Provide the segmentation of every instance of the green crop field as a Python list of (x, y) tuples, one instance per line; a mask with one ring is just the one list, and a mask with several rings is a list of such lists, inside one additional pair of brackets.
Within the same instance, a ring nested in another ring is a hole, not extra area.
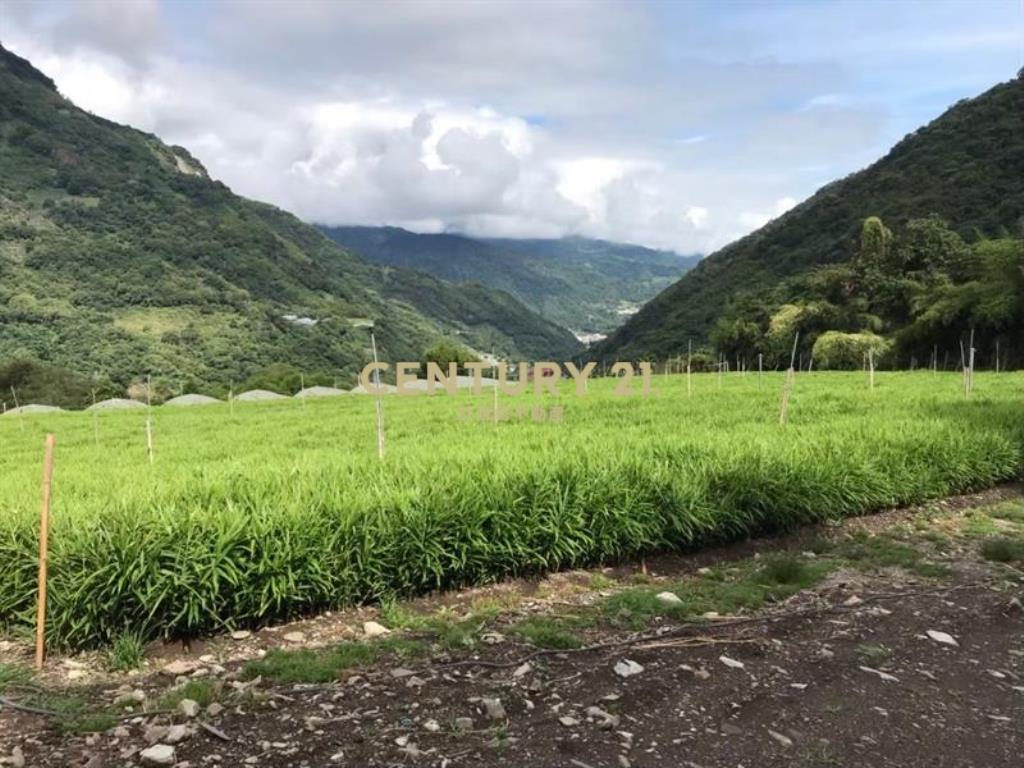
[(567, 381), (559, 398), (502, 397), (502, 405), (563, 404), (562, 423), (463, 421), (460, 406), (491, 406), (491, 396), (384, 397), (388, 454), (382, 463), (377, 456), (374, 398), (354, 396), (307, 402), (291, 401), (153, 410), (155, 463), (146, 458), (145, 410), (0, 417), (0, 632), (27, 633), (34, 620), (41, 465), (45, 432), (58, 435), (50, 566), (49, 641), (74, 648), (102, 644), (129, 630), (151, 635), (195, 635), (226, 627), (249, 626), (354, 603), (666, 550), (679, 549), (940, 497), (1019, 476), (1024, 462), (1024, 374), (978, 374), (971, 400), (965, 400), (958, 374), (882, 373), (872, 394), (862, 374), (798, 373), (786, 427), (777, 423), (783, 375), (694, 375), (691, 398), (683, 376), (655, 377), (652, 397), (615, 397), (610, 379), (591, 382), (589, 395), (576, 397)]

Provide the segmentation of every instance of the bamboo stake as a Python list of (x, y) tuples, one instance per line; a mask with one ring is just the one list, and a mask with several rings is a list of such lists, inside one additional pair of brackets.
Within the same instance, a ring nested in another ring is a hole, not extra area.
[(972, 328), (970, 337), (968, 350), (969, 354), (968, 367), (968, 394), (973, 393), (973, 380), (975, 356), (976, 351), (974, 341), (974, 328)]
[[(383, 408), (381, 396), (380, 375), (379, 368), (375, 368), (374, 372), (375, 376), (376, 392), (377, 439), (379, 460), (383, 460), (385, 451), (384, 434), (384, 423)], [(371, 330), (371, 341), (374, 363), (378, 363), (378, 358), (374, 335)]]
[(786, 373), (780, 410), (780, 417), (779, 421), (780, 425), (785, 425), (787, 421), (789, 400), (795, 379), (795, 371), (794, 366), (796, 362), (796, 358), (799, 336), (799, 330), (795, 336), (793, 348), (791, 355), (791, 363)]
[(18, 414), (20, 429), (23, 433), (25, 429), (23, 417), (23, 413), (20, 411), (20, 407), (16, 392), (13, 384), (10, 388), (16, 409)]
[(760, 389), (762, 385), (763, 363), (763, 353), (758, 353), (758, 388)]
[(875, 370), (873, 358), (873, 349), (869, 348), (867, 358), (868, 356), (869, 384), (869, 390), (873, 393), (875, 386)]
[(47, 434), (45, 448), (42, 488), (42, 500), (40, 520), (38, 588), (35, 664), (37, 670), (41, 670), (45, 660), (45, 635), (47, 596), (48, 554), (49, 522), (54, 458), (55, 434)]
[(974, 372), (976, 349), (972, 346), (969, 352), (968, 386), (968, 396), (973, 392), (973, 376)]
[(688, 398), (692, 396), (692, 339), (688, 341), (688, 350), (686, 371), (687, 377), (687, 388)]
[(94, 436), (94, 441), (97, 447), (99, 446), (98, 412), (95, 408), (96, 402), (96, 390), (92, 388), (91, 396), (92, 394), (92, 403), (93, 407), (92, 412), (92, 417)]
[(149, 461), (151, 465), (154, 463), (154, 451), (153, 446), (151, 396), (151, 376), (147, 374), (147, 406), (146, 429), (147, 448)]

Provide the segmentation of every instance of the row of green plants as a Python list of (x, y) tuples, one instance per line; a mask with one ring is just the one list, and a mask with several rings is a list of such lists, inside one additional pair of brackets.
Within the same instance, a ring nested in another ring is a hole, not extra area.
[[(786, 426), (777, 424), (782, 374), (695, 375), (688, 390), (685, 376), (655, 377), (652, 396), (616, 397), (608, 380), (594, 381), (587, 396), (574, 396), (568, 383), (557, 400), (566, 408), (563, 423), (463, 421), (457, 410), (474, 396), (386, 399), (386, 456), (378, 460), (373, 398), (208, 407), (154, 413), (155, 462), (147, 462), (143, 412), (48, 415), (0, 422), (0, 631), (28, 633), (34, 620), (41, 437), (49, 430), (59, 435), (50, 557), (49, 641), (69, 648), (103, 645), (131, 631), (143, 637), (199, 635), (231, 627), (250, 627), (333, 608), (562, 568), (615, 561), (656, 551), (685, 549), (981, 488), (1019, 475), (1024, 455), (1024, 375), (978, 374), (973, 396), (965, 400), (958, 375), (881, 374), (872, 393), (861, 374), (798, 374)], [(533, 396), (506, 401), (533, 403)]]

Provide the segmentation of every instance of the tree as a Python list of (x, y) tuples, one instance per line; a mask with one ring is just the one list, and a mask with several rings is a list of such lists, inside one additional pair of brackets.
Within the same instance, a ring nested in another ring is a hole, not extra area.
[(887, 272), (890, 268), (889, 259), (892, 249), (893, 234), (877, 216), (871, 216), (864, 219), (861, 230), (860, 247), (857, 256), (857, 261), (863, 270), (875, 269)]
[(937, 215), (933, 215), (927, 217), (910, 220), (902, 231), (894, 249), (897, 256), (895, 262), (909, 277), (924, 280), (931, 280), (940, 272), (955, 274), (961, 273), (966, 264), (969, 250), (958, 234), (950, 228), (947, 222)]
[(870, 332), (856, 333), (846, 333), (835, 331), (829, 331), (820, 335), (815, 342), (813, 349), (815, 364), (823, 369), (855, 370), (861, 367), (866, 355), (871, 351), (876, 365), (892, 346), (891, 342)]
[(466, 373), (465, 364), (469, 362), (478, 362), (479, 358), (464, 347), (448, 340), (444, 339), (439, 341), (424, 352), (421, 358), (421, 375), (425, 376), (427, 363), (432, 362), (437, 364), (443, 371), (447, 371), (449, 363), (456, 363), (460, 373)]

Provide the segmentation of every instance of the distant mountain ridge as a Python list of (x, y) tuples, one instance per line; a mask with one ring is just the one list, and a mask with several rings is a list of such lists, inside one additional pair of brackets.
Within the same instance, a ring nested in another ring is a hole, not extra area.
[(689, 341), (707, 343), (716, 321), (726, 313), (731, 303), (828, 265), (847, 263), (857, 251), (863, 219), (877, 215), (894, 231), (913, 219), (937, 214), (968, 242), (1008, 234), (1019, 237), (1024, 230), (1024, 71), (1014, 80), (997, 85), (976, 98), (962, 100), (938, 118), (901, 140), (881, 159), (864, 169), (824, 186), (810, 198), (753, 233), (717, 251), (643, 307), (640, 312), (591, 353), (597, 357), (667, 357), (685, 352)]
[(458, 234), (420, 234), (396, 227), (321, 226), (330, 238), (379, 264), (421, 269), (445, 280), (478, 283), (510, 293), (547, 318), (577, 332), (609, 332), (622, 323), (627, 315), (698, 263), (700, 256), (682, 256), (676, 253), (633, 245), (579, 237), (552, 239), (477, 238)]
[(33, 358), (121, 383), (148, 372), (184, 388), (226, 388), (268, 365), (279, 364), (350, 379), (369, 357), (369, 326), (374, 325), (378, 347), (384, 358), (413, 360), (444, 336), (476, 349), (524, 359), (560, 359), (576, 355), (581, 346), (565, 328), (540, 317), (512, 295), (480, 286), (468, 290), (415, 270), (377, 267), (331, 241), (314, 227), (273, 206), (241, 198), (209, 178), (201, 163), (183, 148), (166, 145), (155, 136), (99, 118), (74, 106), (58, 93), (52, 81), (26, 61), (0, 46), (0, 359)]

